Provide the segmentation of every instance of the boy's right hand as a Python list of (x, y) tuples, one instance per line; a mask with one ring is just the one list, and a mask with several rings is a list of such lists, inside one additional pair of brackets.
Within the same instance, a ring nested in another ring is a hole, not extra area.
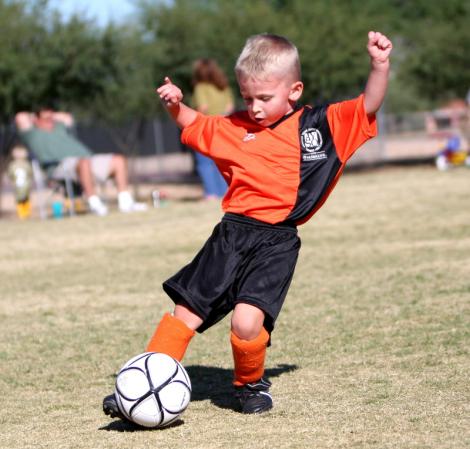
[(160, 98), (165, 104), (167, 107), (171, 107), (176, 106), (182, 101), (183, 97), (182, 91), (175, 85), (171, 81), (169, 77), (165, 77), (163, 85), (156, 89), (156, 91)]
[(163, 85), (156, 89), (156, 92), (164, 103), (169, 113), (179, 127), (182, 129), (191, 124), (197, 118), (197, 112), (191, 108), (187, 106), (182, 102), (183, 96), (182, 91), (175, 85), (171, 81), (169, 77), (165, 77)]

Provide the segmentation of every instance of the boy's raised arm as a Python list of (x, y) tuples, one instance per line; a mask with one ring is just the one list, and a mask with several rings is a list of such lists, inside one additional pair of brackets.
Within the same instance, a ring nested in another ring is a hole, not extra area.
[(370, 31), (368, 34), (368, 40), (367, 49), (370, 56), (371, 64), (371, 69), (365, 89), (364, 94), (364, 104), (367, 115), (373, 114), (378, 111), (384, 99), (388, 84), (389, 68), (390, 65), (389, 58), (392, 48), (392, 43), (386, 36), (378, 32)]
[(182, 103), (183, 95), (181, 90), (171, 82), (170, 78), (165, 77), (164, 84), (157, 88), (156, 91), (162, 101), (170, 114), (180, 128), (184, 128), (192, 123), (196, 118), (198, 112)]

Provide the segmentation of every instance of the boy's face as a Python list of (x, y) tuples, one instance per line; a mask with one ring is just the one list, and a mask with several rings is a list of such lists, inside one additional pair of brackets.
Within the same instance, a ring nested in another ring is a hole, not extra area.
[(292, 82), (285, 78), (272, 76), (266, 79), (260, 79), (250, 76), (243, 76), (238, 79), (241, 94), (246, 106), (250, 118), (255, 122), (264, 127), (267, 127), (275, 123), (285, 115), (292, 112), (294, 103), (300, 98), (303, 88), (303, 84), (299, 81)]

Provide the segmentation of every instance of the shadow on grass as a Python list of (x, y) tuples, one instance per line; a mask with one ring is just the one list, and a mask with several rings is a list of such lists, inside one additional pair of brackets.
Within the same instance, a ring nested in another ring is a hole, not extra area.
[[(223, 409), (238, 410), (238, 403), (234, 397), (232, 388), (233, 370), (222, 368), (194, 365), (185, 367), (191, 380), (192, 388), (191, 401), (201, 401), (208, 400), (216, 406)], [(123, 432), (131, 432), (152, 430), (156, 429), (147, 429), (126, 421), (116, 420), (100, 428), (100, 430)], [(276, 367), (266, 369), (265, 376), (269, 379), (277, 377), (284, 373), (293, 371), (297, 369), (297, 365), (285, 364), (281, 364)], [(179, 426), (183, 424), (184, 420), (177, 420), (166, 428)]]
[[(191, 380), (192, 384), (192, 388), (191, 401), (197, 401), (210, 400), (211, 403), (220, 408), (227, 409), (238, 410), (238, 403), (232, 393), (233, 370), (215, 367), (197, 366), (187, 366), (186, 369)], [(283, 364), (276, 367), (266, 369), (265, 376), (270, 379), (277, 377), (286, 372), (294, 371), (298, 367), (295, 365)]]
[(178, 427), (184, 424), (184, 420), (179, 419), (167, 426), (162, 428), (147, 428), (127, 421), (121, 420), (117, 420), (113, 421), (106, 425), (99, 428), (99, 430), (113, 431), (118, 432), (136, 432), (155, 431), (159, 431), (171, 428)]

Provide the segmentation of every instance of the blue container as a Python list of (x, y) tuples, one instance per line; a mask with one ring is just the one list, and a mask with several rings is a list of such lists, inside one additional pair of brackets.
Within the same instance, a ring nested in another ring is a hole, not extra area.
[(63, 203), (60, 201), (54, 201), (52, 204), (52, 212), (53, 218), (58, 219), (63, 218), (64, 208)]

